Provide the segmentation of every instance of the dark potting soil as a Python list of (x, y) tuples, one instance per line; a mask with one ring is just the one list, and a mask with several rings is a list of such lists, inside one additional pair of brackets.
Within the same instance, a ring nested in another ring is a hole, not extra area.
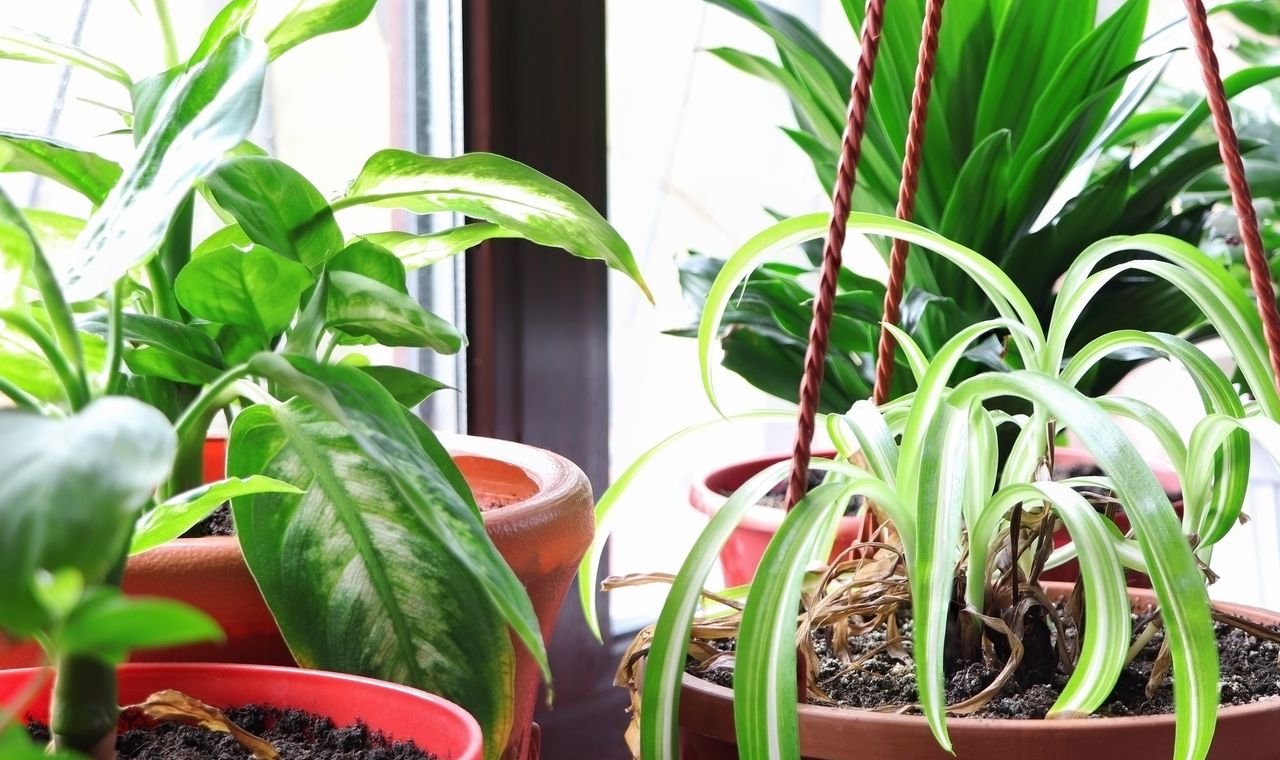
[[(329, 719), (296, 710), (289, 710), (260, 706), (248, 706), (226, 710), (226, 715), (234, 724), (270, 742), (283, 760), (436, 760), (436, 756), (419, 748), (412, 742), (395, 742), (359, 723), (338, 729)], [(154, 725), (149, 722), (128, 725), (125, 718), (116, 744), (117, 760), (248, 760), (251, 756), (229, 734), (173, 723)], [(48, 729), (43, 725), (30, 721), (28, 731), (36, 741), (49, 741)]]
[(197, 538), (215, 536), (231, 536), (235, 535), (234, 525), (229, 504), (223, 504), (202, 521), (183, 534), (182, 538)]
[[(882, 651), (856, 668), (849, 668), (832, 653), (828, 634), (822, 632), (814, 633), (814, 642), (821, 661), (817, 683), (837, 705), (865, 709), (889, 708), (915, 704), (918, 699), (914, 660), (910, 658), (912, 623), (907, 615), (899, 625), (905, 657), (901, 659)], [(1215, 626), (1221, 663), (1221, 705), (1241, 705), (1280, 697), (1280, 646), (1219, 622)], [(1163, 636), (1163, 629), (1124, 670), (1115, 688), (1096, 715), (1110, 717), (1172, 714), (1174, 705), (1171, 678), (1167, 676), (1151, 700), (1146, 697), (1145, 688)], [(1059, 671), (1046, 678), (1027, 677), (1022, 681), (1017, 673), (974, 717), (1012, 719), (1043, 719), (1067, 683), (1067, 674)], [(947, 703), (951, 705), (978, 694), (997, 677), (1002, 663), (956, 663), (947, 669)], [(851, 639), (849, 649), (854, 660), (865, 653), (884, 646), (886, 635), (883, 628)], [(710, 671), (695, 675), (732, 689), (733, 670), (713, 665)]]
[[(223, 504), (206, 518), (183, 534), (182, 538), (199, 538), (215, 536), (235, 536), (235, 531), (231, 511), (229, 504)], [(480, 500), (479, 506), (482, 511), (503, 507), (516, 502), (519, 499), (487, 496)]]

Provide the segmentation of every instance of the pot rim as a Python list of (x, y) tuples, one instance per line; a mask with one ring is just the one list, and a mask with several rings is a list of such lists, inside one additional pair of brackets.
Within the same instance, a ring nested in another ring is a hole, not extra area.
[[(714, 516), (726, 502), (728, 498), (709, 485), (709, 481), (726, 470), (742, 468), (752, 470), (753, 474), (770, 465), (789, 459), (791, 454), (772, 454), (753, 458), (716, 467), (695, 479), (689, 488), (689, 501), (694, 508), (710, 517)], [(780, 527), (787, 514), (785, 510), (754, 504), (747, 509), (738, 527), (776, 532)], [(857, 532), (862, 521), (861, 514), (843, 516), (839, 523), (841, 532)], [(814, 456), (831, 457), (836, 454), (833, 450), (814, 451)]]
[[(1000, 727), (1015, 730), (1037, 725), (1070, 726), (1075, 730), (1094, 732), (1114, 731), (1138, 725), (1173, 730), (1176, 721), (1173, 712), (1157, 715), (1109, 717), (1084, 716), (1080, 717), (1028, 720), (997, 718), (947, 717), (947, 727), (962, 729), (991, 728)], [(922, 715), (902, 715), (859, 708), (798, 704), (797, 709), (802, 722), (807, 718), (824, 722), (847, 721), (878, 724), (888, 727), (928, 728)], [(682, 678), (682, 692), (702, 702), (728, 703), (732, 711), (733, 691), (685, 672)], [(1280, 697), (1270, 697), (1243, 705), (1219, 706), (1218, 722), (1230, 718), (1243, 718), (1263, 713), (1280, 711)], [(1265, 625), (1280, 625), (1280, 613), (1246, 605), (1214, 602), (1213, 607)], [(1128, 593), (1135, 608), (1155, 605), (1155, 598), (1153, 590), (1129, 588)], [(1047, 580), (1043, 585), (1051, 599), (1068, 594), (1074, 584)]]
[[(136, 676), (163, 675), (175, 678), (224, 678), (236, 680), (250, 680), (256, 678), (267, 678), (304, 688), (309, 683), (329, 682), (376, 689), (386, 693), (398, 695), (419, 704), (428, 703), (443, 717), (453, 721), (465, 732), (465, 744), (457, 755), (464, 758), (480, 758), (483, 754), (483, 736), (477, 720), (462, 707), (438, 695), (411, 687), (367, 677), (321, 670), (290, 667), (244, 664), (178, 662), (174, 663), (125, 663), (117, 666), (117, 672), (121, 677)], [(48, 668), (32, 667), (2, 671), (6, 679), (36, 678)], [(395, 737), (394, 730), (373, 725), (374, 728)], [(317, 709), (297, 708), (316, 713)]]
[[(451, 456), (462, 455), (493, 460), (520, 469), (536, 487), (534, 493), (526, 498), (484, 510), (481, 515), (486, 523), (527, 522), (539, 516), (548, 517), (561, 509), (563, 504), (574, 499), (580, 491), (591, 497), (591, 485), (584, 472), (574, 463), (560, 454), (528, 444), (500, 439), (460, 434), (440, 434), (439, 439)], [(183, 546), (198, 542), (200, 546), (229, 551), (239, 546), (236, 536), (207, 536), (196, 538), (176, 538), (155, 550), (160, 550), (169, 545)], [(226, 440), (225, 436), (208, 436), (208, 438)]]
[[(733, 469), (748, 469), (754, 474), (766, 467), (789, 458), (790, 454), (776, 453), (716, 466), (695, 479), (689, 488), (689, 501), (694, 508), (709, 516), (714, 516), (728, 499), (709, 485), (710, 481), (726, 471)], [(776, 532), (785, 518), (785, 511), (756, 504), (749, 507), (739, 524), (743, 527), (760, 529)], [(1178, 482), (1176, 471), (1170, 465), (1160, 462), (1148, 462), (1152, 470), (1166, 490)], [(1094, 458), (1085, 449), (1077, 447), (1059, 447), (1056, 451), (1059, 456), (1077, 461)], [(861, 514), (843, 516), (840, 521), (841, 530), (855, 532), (861, 521)], [(832, 457), (837, 453), (829, 449), (815, 452), (814, 456)], [(1175, 504), (1181, 504), (1180, 498)]]

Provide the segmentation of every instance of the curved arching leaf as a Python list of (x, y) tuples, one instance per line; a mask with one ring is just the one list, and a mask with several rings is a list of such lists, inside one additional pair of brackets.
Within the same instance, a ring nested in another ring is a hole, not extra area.
[(28, 172), (52, 179), (82, 194), (96, 206), (103, 203), (111, 189), (118, 182), (122, 171), (119, 165), (94, 153), (78, 149), (52, 138), (10, 131), (0, 131), (0, 172)]
[(239, 539), (246, 561), (299, 665), (364, 675), (430, 690), (463, 705), (483, 725), (490, 759), (499, 755), (512, 722), (514, 655), (507, 627), (474, 573), (445, 548), (440, 539), (424, 526), (384, 468), (368, 457), (344, 427), (307, 402), (298, 399), (277, 407), (253, 406), (238, 415), (231, 429), (228, 474), (240, 477), (262, 475), (299, 486), (301, 492), (240, 495), (232, 500)]

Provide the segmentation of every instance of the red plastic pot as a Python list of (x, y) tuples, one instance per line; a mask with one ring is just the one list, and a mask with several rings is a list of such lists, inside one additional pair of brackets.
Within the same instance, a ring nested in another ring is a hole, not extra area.
[[(721, 550), (720, 559), (727, 588), (751, 582), (765, 549), (786, 516), (783, 510), (769, 506), (755, 505), (749, 509)], [(774, 455), (750, 460), (714, 470), (691, 485), (689, 497), (692, 506), (709, 517), (714, 516), (727, 500), (726, 494), (731, 494), (766, 467), (788, 459), (789, 455)], [(863, 520), (861, 514), (842, 517), (838, 528), (833, 556), (856, 541), (862, 531)], [(813, 456), (832, 457), (835, 452), (816, 452)]]
[[(952, 756), (937, 746), (923, 717), (849, 709), (799, 705), (800, 751), (806, 760), (979, 760), (990, 758), (1035, 758), (1039, 760), (1113, 760), (1160, 759), (1173, 757), (1174, 716), (1045, 720), (948, 719), (948, 729), (956, 752)], [(731, 760), (738, 757), (734, 732), (733, 691), (686, 674), (683, 682), (680, 718), (683, 760)], [(1276, 760), (1275, 742), (1268, 741), (1280, 719), (1280, 701), (1273, 700), (1220, 709), (1210, 760)], [(1223, 604), (1216, 607), (1266, 625), (1280, 625), (1280, 614), (1243, 606)], [(1135, 609), (1151, 607), (1155, 599), (1149, 590), (1130, 589)], [(1045, 584), (1051, 596), (1061, 597), (1070, 592), (1070, 583)]]
[[(773, 507), (756, 505), (750, 508), (739, 525), (728, 539), (720, 555), (726, 586), (732, 587), (749, 583), (769, 542), (777, 531), (785, 515), (784, 511)], [(731, 493), (768, 466), (787, 459), (787, 455), (776, 455), (746, 461), (717, 469), (692, 484), (689, 497), (692, 506), (709, 517), (714, 515), (728, 498), (724, 495)], [(833, 551), (834, 556), (860, 538), (865, 526), (861, 515), (842, 517)], [(1057, 465), (1069, 467), (1091, 463), (1094, 458), (1082, 449), (1060, 448), (1056, 452)], [(1169, 466), (1155, 465), (1151, 469), (1168, 493), (1178, 493), (1181, 487), (1176, 474)], [(1073, 562), (1045, 572), (1044, 580), (1073, 581), (1078, 577), (1078, 566)], [(1148, 581), (1138, 573), (1128, 573), (1130, 586), (1148, 588)], [(1067, 531), (1061, 530), (1055, 536), (1055, 545), (1061, 546), (1070, 540)], [(1129, 525), (1122, 514), (1115, 520), (1121, 530), (1128, 531)], [(814, 456), (831, 457), (835, 452), (819, 452)], [(1180, 514), (1181, 501), (1174, 503)]]
[[(371, 728), (397, 740), (410, 740), (444, 760), (479, 760), (482, 756), (482, 734), (475, 719), (460, 707), (440, 697), (419, 690), (357, 676), (291, 668), (222, 664), (182, 664), (127, 664), (119, 668), (120, 699), (123, 704), (139, 703), (158, 690), (175, 689), (219, 708), (258, 704), (297, 709), (327, 717), (340, 727), (363, 721)], [(0, 703), (7, 704), (21, 695), (44, 671), (31, 668), (0, 672)], [(47, 682), (30, 703), (25, 715), (47, 722), (51, 684)]]
[[(545, 641), (550, 641), (560, 606), (594, 534), (593, 502), (589, 481), (578, 467), (557, 454), (522, 444), (469, 436), (453, 436), (444, 439), (481, 505), (486, 529), (499, 551), (528, 590)], [(174, 662), (181, 661), (294, 665), (293, 659), (247, 567), (235, 537), (176, 540), (129, 560), (124, 583), (126, 593), (177, 599), (207, 612), (219, 623), (226, 635), (226, 642), (139, 652), (134, 661)], [(515, 719), (506, 757), (535, 760), (539, 754), (537, 727), (532, 724), (540, 683), (538, 668), (521, 644), (516, 644)], [(34, 645), (6, 648), (0, 645), (0, 668), (25, 667), (41, 663), (40, 651)], [(206, 448), (205, 473), (208, 480), (222, 478), (226, 440), (212, 439)]]

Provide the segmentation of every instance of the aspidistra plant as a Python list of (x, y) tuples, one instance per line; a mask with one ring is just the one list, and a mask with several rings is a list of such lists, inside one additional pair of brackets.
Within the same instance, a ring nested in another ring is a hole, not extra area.
[[(645, 288), (631, 252), (618, 233), (579, 194), (523, 164), (487, 153), (440, 159), (397, 149), (374, 153), (339, 198), (327, 198), (298, 172), (247, 141), (258, 115), (267, 63), (310, 37), (354, 26), (370, 14), (374, 1), (301, 3), (259, 42), (241, 32), (253, 19), (256, 3), (233, 0), (214, 18), (192, 55), (160, 74), (135, 82), (124, 70), (82, 51), (16, 32), (0, 35), (0, 55), (84, 67), (126, 87), (133, 107), (125, 116), (137, 146), (129, 167), (46, 138), (0, 133), (0, 169), (40, 174), (77, 190), (95, 207), (87, 221), (39, 210), (22, 210), (38, 241), (64, 254), (50, 257), (76, 320), (69, 331), (83, 350), (84, 361), (68, 361), (67, 342), (46, 341), (43, 330), (6, 330), (0, 342), (0, 389), (18, 403), (45, 409), (79, 403), (92, 389), (137, 397), (163, 411), (176, 424), (177, 450), (173, 474), (158, 490), (159, 505), (143, 514), (130, 546), (140, 553), (178, 536), (229, 498), (244, 555), (293, 653), (302, 665), (369, 675), (434, 690), (466, 706), (484, 727), (490, 757), (501, 753), (510, 728), (515, 636), (548, 674), (543, 644), (528, 595), (487, 537), (475, 500), (448, 453), (412, 409), (443, 384), (405, 368), (376, 366), (339, 348), (369, 344), (457, 353), (466, 337), (409, 295), (408, 274), (494, 237), (518, 237), (609, 264)], [(358, 205), (460, 214), (479, 221), (432, 234), (388, 231), (353, 237), (343, 231), (339, 212)], [(227, 481), (201, 486), (201, 451), (212, 420), (221, 413), (231, 417)], [(204, 240), (195, 239), (193, 220), (205, 208), (224, 224)], [(35, 325), (47, 323), (48, 302), (32, 302)]]
[[(1082, 251), (1061, 282), (1047, 329), (1007, 275), (986, 258), (920, 227), (886, 218), (854, 213), (848, 227), (856, 234), (901, 237), (962, 270), (990, 300), (997, 317), (962, 329), (930, 358), (906, 333), (894, 329), (918, 390), (880, 408), (865, 400), (846, 413), (823, 418), (842, 458), (811, 464), (832, 474), (791, 511), (765, 553), (753, 584), (733, 595), (745, 600), (733, 633), (737, 637), (734, 682), (739, 749), (743, 757), (798, 758), (796, 616), (810, 563), (830, 557), (835, 524), (856, 494), (871, 500), (897, 535), (909, 589), (919, 706), (940, 744), (948, 749), (947, 711), (972, 707), (945, 704), (943, 657), (949, 630), (959, 630), (959, 648), (974, 657), (988, 620), (1003, 618), (1004, 630), (1023, 631), (1025, 608), (1008, 607), (1011, 586), (1050, 604), (1035, 582), (1040, 568), (1076, 558), (1084, 581), (1083, 631), (1070, 663), (1070, 677), (1049, 716), (1087, 716), (1108, 698), (1125, 663), (1131, 634), (1124, 570), (1144, 572), (1155, 589), (1172, 664), (1177, 732), (1175, 758), (1203, 758), (1210, 747), (1218, 703), (1218, 659), (1204, 569), (1213, 547), (1240, 518), (1252, 438), (1274, 456), (1280, 455), (1280, 404), (1262, 345), (1260, 321), (1246, 292), (1218, 263), (1187, 243), (1157, 234), (1105, 239)], [(707, 577), (724, 542), (749, 508), (786, 476), (787, 462), (764, 470), (732, 495), (699, 538), (677, 576), (651, 636), (639, 708), (641, 753), (646, 758), (677, 757), (680, 684)], [(1181, 292), (1223, 337), (1256, 399), (1245, 405), (1225, 374), (1196, 346), (1177, 336), (1128, 330), (1101, 335), (1068, 357), (1069, 337), (1080, 316), (1108, 281), (1135, 270), (1159, 278)], [(1200, 391), (1206, 416), (1185, 439), (1161, 413), (1137, 398), (1085, 396), (1075, 387), (1094, 365), (1110, 356), (1135, 349), (1167, 357), (1184, 366)], [(713, 403), (709, 338), (738, 285), (760, 262), (825, 233), (825, 214), (780, 222), (731, 256), (703, 314), (704, 383)], [(1148, 465), (1112, 418), (1131, 418), (1152, 431), (1182, 481), (1184, 506), (1181, 521)], [(1095, 458), (1106, 476), (1049, 481), (1039, 472), (1051, 455), (1054, 428), (1067, 428)], [(956, 368), (971, 344), (992, 333), (1005, 336), (1013, 369), (952, 381)], [(1080, 490), (1099, 487), (1113, 492), (1133, 527), (1126, 537)], [(1055, 520), (1067, 528), (1072, 542), (1047, 557), (1030, 556), (1028, 533), (1051, 531)], [(836, 573), (823, 593), (876, 603), (875, 593), (852, 581), (848, 572)], [(1005, 424), (1018, 430), (1013, 448), (1002, 460), (995, 430)], [(1010, 397), (1026, 403), (1027, 414), (1009, 414), (989, 404)], [(600, 500), (607, 513), (619, 496), (613, 492)], [(992, 561), (1000, 553), (1017, 560), (1011, 565)]]

